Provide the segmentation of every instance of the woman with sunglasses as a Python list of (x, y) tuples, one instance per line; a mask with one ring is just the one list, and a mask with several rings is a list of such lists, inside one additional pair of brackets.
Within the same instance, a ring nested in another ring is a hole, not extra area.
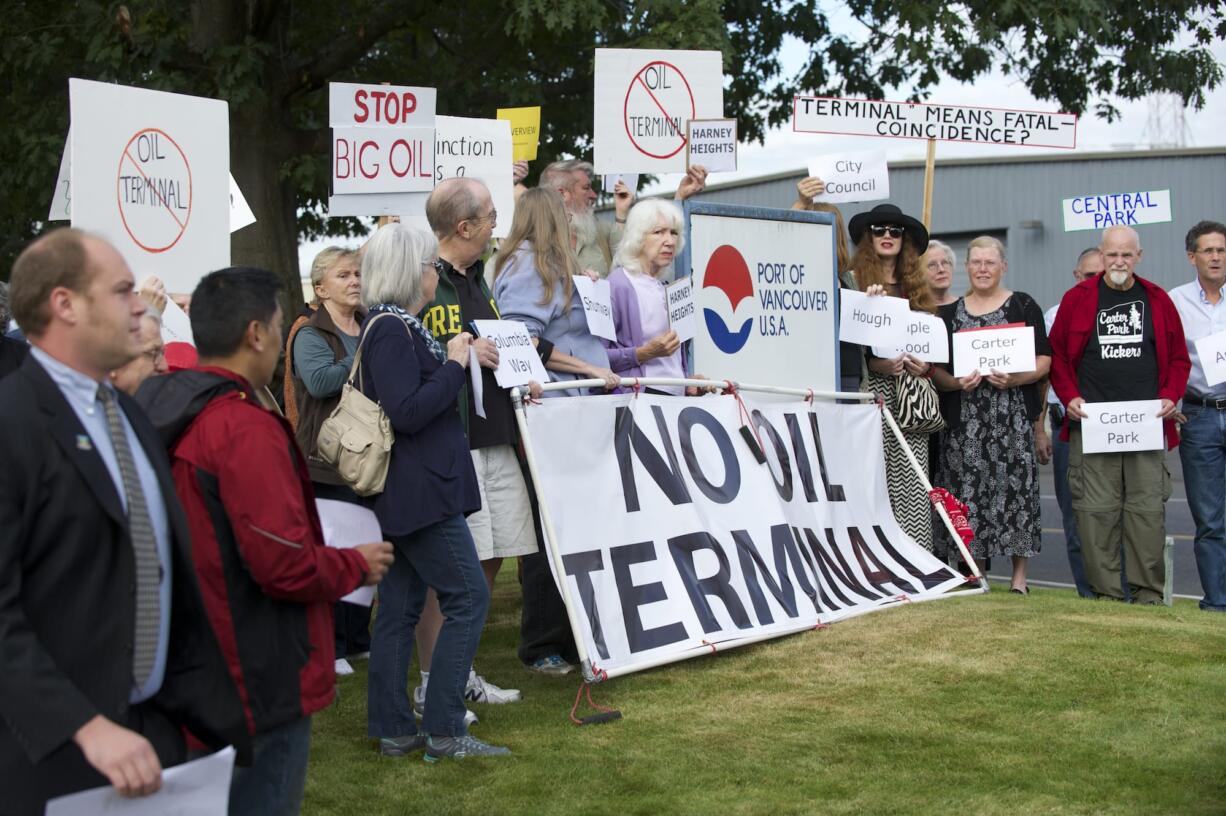
[[(921, 222), (905, 214), (895, 205), (883, 204), (851, 218), (848, 229), (855, 249), (851, 264), (852, 271), (862, 290), (871, 295), (885, 295), (906, 298), (912, 310), (935, 314), (935, 304), (926, 273), (919, 261), (929, 244), (928, 231)], [(933, 547), (930, 504), (926, 490), (912, 470), (906, 454), (891, 431), (884, 432), (888, 492), (895, 517), (903, 531), (918, 544), (931, 551)], [(887, 358), (876, 357), (870, 349), (866, 353), (866, 370), (862, 390), (882, 394), (897, 415), (900, 385), (913, 386), (917, 384), (901, 382), (902, 378), (929, 378), (933, 369), (930, 364), (906, 353)], [(928, 430), (909, 428), (900, 423), (905, 439), (923, 470), (928, 469)], [(924, 383), (918, 388), (931, 390), (931, 384)]]

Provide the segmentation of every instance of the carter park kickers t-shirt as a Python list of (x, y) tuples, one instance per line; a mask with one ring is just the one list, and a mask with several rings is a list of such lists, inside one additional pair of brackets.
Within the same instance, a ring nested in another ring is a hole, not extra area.
[(1087, 403), (1155, 399), (1158, 391), (1158, 370), (1152, 314), (1146, 290), (1136, 281), (1126, 292), (1109, 288), (1104, 277), (1099, 283), (1097, 312), (1088, 342), (1078, 368), (1080, 390)]

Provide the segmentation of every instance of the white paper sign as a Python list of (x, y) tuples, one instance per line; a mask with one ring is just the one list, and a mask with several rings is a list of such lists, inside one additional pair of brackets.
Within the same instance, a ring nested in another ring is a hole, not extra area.
[(842, 289), (840, 293), (839, 341), (871, 346), (875, 345), (892, 346), (897, 345), (894, 340), (912, 315), (907, 299), (887, 296), (870, 296), (856, 290)]
[(71, 169), (71, 128), (70, 130), (64, 148), (48, 217), (49, 221), (71, 220), (71, 191), (70, 187)]
[(641, 173), (676, 173), (685, 172), (686, 120), (723, 117), (723, 89), (722, 54), (716, 51), (597, 49), (595, 53), (594, 134), (594, 166), (597, 174), (631, 171)]
[(407, 127), (403, 128), (367, 128), (333, 127), (332, 132), (332, 195), (337, 196), (352, 194), (430, 192), (435, 184), (435, 159), (434, 128)]
[(531, 380), (543, 383), (548, 382), (550, 378), (542, 363), (526, 327), (522, 322), (514, 320), (473, 320), (473, 324), (481, 336), (493, 342), (499, 354), (499, 365), (494, 371), (496, 380), (501, 387), (508, 388), (525, 385)]
[(825, 191), (813, 200), (832, 204), (873, 201), (889, 198), (889, 178), (885, 151), (880, 150), (827, 154), (815, 158), (809, 162), (809, 175), (819, 177), (825, 184)]
[(709, 172), (736, 171), (737, 135), (737, 124), (735, 119), (700, 119), (687, 122), (687, 167), (701, 165)]
[(1172, 217), (1170, 189), (1162, 190), (1077, 196), (1062, 200), (1064, 231), (1098, 230), (1115, 225), (1138, 225), (1171, 222)]
[(1161, 400), (1149, 400), (1090, 403), (1083, 403), (1082, 410), (1088, 415), (1081, 422), (1083, 452), (1087, 454), (1096, 453), (1117, 453), (1135, 451), (1161, 450), (1165, 447), (1162, 421), (1157, 415), (1161, 408)]
[(1223, 331), (1195, 340), (1196, 353), (1210, 387), (1226, 381), (1226, 331)]
[(231, 174), (229, 179), (230, 189), (230, 229), (232, 233), (257, 221), (248, 203), (242, 193), (235, 179)]
[[(330, 547), (341, 549), (352, 548), (362, 544), (384, 541), (380, 525), (373, 511), (360, 505), (334, 500), (316, 499), (317, 508), (323, 532), (325, 544)], [(364, 606), (371, 606), (375, 593), (375, 586), (362, 586), (341, 598), (342, 601)]]
[(1076, 114), (889, 101), (800, 96), (794, 98), (793, 131), (966, 142), (1011, 146), (1076, 148)]
[(639, 174), (619, 173), (607, 174), (602, 177), (602, 185), (603, 191), (611, 195), (614, 192), (617, 181), (621, 180), (632, 194), (636, 192), (639, 178)]
[(168, 298), (162, 313), (161, 326), (161, 333), (164, 343), (182, 342), (194, 346), (194, 338), (189, 317), (177, 303)]
[(482, 419), (486, 418), (483, 400), (483, 379), (479, 360), (475, 349), (470, 346), (469, 364), (470, 384), (470, 397), (473, 402), (475, 414)]
[(226, 748), (198, 759), (162, 770), (162, 789), (148, 796), (131, 798), (120, 796), (112, 786), (100, 787), (52, 799), (46, 804), (46, 816), (96, 816), (101, 813), (116, 816), (217, 816), (228, 812), (229, 791), (235, 756), (234, 747)]
[(981, 375), (987, 376), (992, 368), (1001, 373), (1022, 373), (1034, 371), (1036, 366), (1034, 332), (1032, 327), (1023, 324), (981, 329), (971, 329), (953, 333), (954, 377), (968, 376), (977, 370)]
[(685, 342), (693, 338), (697, 332), (697, 325), (694, 300), (693, 279), (689, 276), (684, 276), (665, 286), (666, 298), (670, 328), (675, 331), (680, 342)]
[(157, 274), (171, 292), (190, 292), (206, 273), (230, 265), (228, 105), (223, 101), (70, 78), (72, 225), (103, 236), (120, 251), (138, 280)]
[(884, 358), (892, 358), (904, 353), (909, 354), (923, 361), (931, 363), (945, 363), (949, 361), (949, 346), (947, 329), (943, 320), (937, 316), (926, 312), (911, 311), (891, 344), (871, 347), (876, 356)]
[(435, 123), (436, 101), (436, 89), (432, 88), (370, 84), (343, 83), (331, 82), (329, 86), (329, 125), (333, 127), (366, 127), (370, 128), (433, 127)]
[(616, 340), (616, 330), (612, 313), (610, 284), (606, 279), (592, 280), (584, 275), (577, 275), (573, 278), (586, 314), (589, 331), (595, 336), (610, 340)]

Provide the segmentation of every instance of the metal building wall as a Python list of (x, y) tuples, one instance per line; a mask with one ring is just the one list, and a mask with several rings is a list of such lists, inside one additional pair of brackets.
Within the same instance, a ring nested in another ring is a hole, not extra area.
[[(1069, 155), (1048, 155), (937, 161), (933, 203), (933, 236), (961, 245), (977, 234), (994, 233), (1006, 237), (1009, 269), (1005, 285), (1030, 294), (1044, 307), (1055, 304), (1072, 282), (1071, 271), (1081, 250), (1098, 243), (1099, 232), (1063, 232), (1062, 199), (1079, 195), (1171, 189), (1173, 223), (1139, 226), (1144, 253), (1138, 273), (1169, 288), (1192, 279), (1194, 273), (1184, 253), (1184, 237), (1189, 227), (1203, 218), (1226, 222), (1226, 148), (1214, 148)], [(697, 200), (786, 208), (797, 199), (796, 184), (806, 174), (800, 170), (746, 181), (711, 185)], [(891, 201), (918, 219), (922, 204), (923, 162), (897, 162), (890, 166)], [(959, 257), (954, 291), (967, 286), (963, 257)], [(875, 203), (842, 206), (844, 218), (871, 208)]]

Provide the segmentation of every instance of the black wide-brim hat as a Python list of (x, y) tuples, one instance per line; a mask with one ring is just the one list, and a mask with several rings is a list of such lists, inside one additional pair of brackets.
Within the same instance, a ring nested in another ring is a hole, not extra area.
[(895, 205), (886, 203), (877, 205), (870, 211), (857, 214), (849, 220), (848, 229), (853, 245), (857, 245), (866, 229), (872, 225), (888, 225), (893, 224), (904, 228), (904, 235), (912, 241), (918, 254), (926, 252), (929, 241), (929, 232), (922, 222), (905, 214)]

